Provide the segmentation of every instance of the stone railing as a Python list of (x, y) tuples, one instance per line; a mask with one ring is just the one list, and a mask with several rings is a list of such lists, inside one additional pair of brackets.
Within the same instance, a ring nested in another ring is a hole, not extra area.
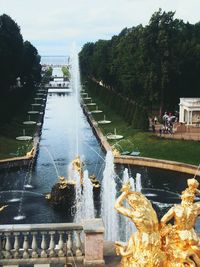
[[(94, 219), (92, 220), (86, 221), (82, 224), (70, 223), (48, 224), (35, 224), (13, 225), (0, 225), (0, 265), (46, 264), (55, 263), (66, 263), (64, 264), (79, 262), (84, 262), (84, 266), (92, 263), (93, 266), (100, 263), (103, 263), (103, 234), (104, 230), (101, 219)], [(96, 250), (95, 246), (96, 243), (100, 244)]]

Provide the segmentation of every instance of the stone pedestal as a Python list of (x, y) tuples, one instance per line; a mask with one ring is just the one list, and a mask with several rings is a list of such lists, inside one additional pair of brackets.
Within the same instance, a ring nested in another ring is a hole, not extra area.
[(92, 220), (88, 220), (84, 221), (83, 230), (84, 230), (85, 238), (85, 251), (84, 266), (104, 266), (105, 262), (104, 263), (103, 253), (103, 249), (104, 237), (103, 239), (104, 233), (104, 229), (102, 219), (90, 219)]

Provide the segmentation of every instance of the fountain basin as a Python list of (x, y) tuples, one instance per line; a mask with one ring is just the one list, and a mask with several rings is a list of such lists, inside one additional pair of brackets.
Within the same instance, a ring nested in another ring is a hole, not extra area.
[(109, 134), (111, 135), (107, 135), (107, 139), (112, 140), (118, 140), (123, 138), (123, 136), (121, 135), (113, 134)]
[(28, 111), (28, 114), (30, 114), (34, 115), (39, 113), (39, 111)]
[(38, 98), (34, 98), (34, 100), (39, 101), (44, 99), (42, 98), (36, 97)]
[(112, 122), (108, 120), (102, 120), (97, 122), (99, 123), (97, 124), (108, 124)]
[(31, 136), (19, 136), (15, 138), (17, 139), (15, 140), (24, 141), (29, 141), (33, 139)]
[(30, 105), (34, 106), (41, 106), (41, 104), (39, 103), (34, 103)]
[(85, 105), (89, 106), (95, 106), (97, 104), (95, 103), (89, 103)]
[(92, 111), (90, 112), (95, 114), (98, 113), (102, 113), (104, 111), (100, 110), (94, 110)]
[(37, 123), (34, 121), (24, 121), (23, 124), (28, 125), (33, 125)]

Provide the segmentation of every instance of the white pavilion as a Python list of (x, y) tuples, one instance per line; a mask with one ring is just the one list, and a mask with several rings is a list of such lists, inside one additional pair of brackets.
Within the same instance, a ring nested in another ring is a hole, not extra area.
[(180, 98), (179, 109), (179, 122), (184, 123), (188, 125), (196, 124), (200, 124), (200, 98)]

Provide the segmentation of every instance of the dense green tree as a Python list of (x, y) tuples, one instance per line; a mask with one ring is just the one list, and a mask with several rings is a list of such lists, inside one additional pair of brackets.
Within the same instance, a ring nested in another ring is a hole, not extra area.
[[(145, 117), (155, 112), (161, 116), (164, 111), (172, 111), (177, 109), (180, 97), (199, 97), (200, 93), (199, 89), (200, 85), (200, 23), (192, 24), (183, 22), (182, 20), (174, 19), (175, 12), (164, 12), (160, 9), (152, 15), (148, 25), (145, 26), (139, 25), (135, 27), (123, 29), (119, 35), (113, 36), (111, 40), (100, 40), (95, 43), (89, 43), (84, 46), (79, 54), (80, 58), (81, 73), (85, 77), (91, 78), (95, 81), (101, 81), (105, 84), (107, 89), (112, 89), (112, 93), (120, 94), (125, 99), (127, 98), (135, 103), (137, 108), (132, 112), (128, 107), (125, 117), (129, 122), (132, 121), (133, 127), (146, 128), (136, 122), (141, 122), (138, 117), (142, 113), (146, 113)], [(142, 125), (146, 125), (146, 118)]]
[(21, 64), (21, 71), (20, 75), (22, 78), (23, 82), (27, 83), (38, 82), (41, 80), (41, 72), (40, 57), (37, 50), (29, 41), (25, 41), (23, 47), (23, 54)]
[[(40, 57), (38, 54), (37, 50), (31, 43), (27, 41), (23, 42), (23, 38), (20, 31), (20, 28), (14, 20), (9, 16), (4, 14), (0, 16), (0, 122), (4, 122), (7, 120), (12, 119), (13, 114), (19, 110), (19, 107), (23, 107), (34, 89), (34, 85), (41, 81), (41, 72)], [(19, 76), (21, 79), (21, 86), (18, 86), (16, 80)], [(7, 111), (5, 114), (5, 109)]]
[(0, 17), (0, 82), (1, 94), (5, 94), (9, 87), (9, 86), (15, 83), (16, 79), (19, 75), (22, 54), (23, 52), (23, 40), (22, 36), (20, 32), (20, 29), (16, 22), (11, 19), (8, 15), (4, 14)]

